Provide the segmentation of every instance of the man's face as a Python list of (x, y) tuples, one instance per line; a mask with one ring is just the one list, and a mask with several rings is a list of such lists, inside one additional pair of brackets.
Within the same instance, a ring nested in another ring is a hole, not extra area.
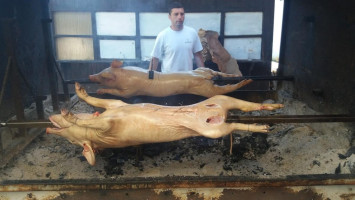
[(169, 18), (171, 22), (171, 25), (174, 27), (178, 28), (182, 28), (184, 20), (185, 12), (184, 14), (184, 9), (182, 8), (173, 8), (171, 11), (170, 15), (169, 13)]

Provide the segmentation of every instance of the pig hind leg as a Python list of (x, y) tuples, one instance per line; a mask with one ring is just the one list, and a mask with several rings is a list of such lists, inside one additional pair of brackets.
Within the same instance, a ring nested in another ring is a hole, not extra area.
[(230, 84), (221, 86), (217, 85), (212, 85), (214, 86), (213, 89), (215, 94), (223, 94), (231, 92), (236, 90), (252, 82), (252, 80), (250, 79), (246, 80), (244, 80), (236, 84)]
[(219, 104), (224, 110), (238, 109), (245, 112), (260, 110), (272, 110), (280, 108), (284, 107), (283, 106), (283, 104), (263, 104), (250, 102), (222, 95), (218, 95), (206, 100), (206, 103), (217, 104)]
[(229, 125), (231, 129), (235, 130), (239, 130), (253, 132), (259, 132), (264, 133), (269, 132), (269, 126), (267, 125), (248, 124), (236, 123), (232, 123), (230, 124), (226, 124)]
[(233, 132), (238, 130), (241, 131), (258, 132), (263, 133), (267, 133), (269, 130), (269, 126), (265, 125), (250, 124), (234, 123), (225, 123), (218, 126), (212, 127), (211, 127), (207, 130), (195, 130), (203, 136), (210, 138), (219, 138), (227, 135)]

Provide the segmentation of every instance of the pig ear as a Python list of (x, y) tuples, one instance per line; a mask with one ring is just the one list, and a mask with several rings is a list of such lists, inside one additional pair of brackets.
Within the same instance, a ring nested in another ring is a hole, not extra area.
[(84, 146), (83, 152), (82, 152), (84, 156), (87, 160), (90, 165), (95, 165), (95, 155), (90, 145), (86, 143), (84, 143), (83, 148)]
[(122, 61), (114, 60), (113, 61), (111, 65), (112, 68), (118, 68), (122, 66), (123, 64), (123, 62)]
[(206, 35), (206, 31), (204, 29), (200, 28), (198, 32), (199, 37), (204, 37)]

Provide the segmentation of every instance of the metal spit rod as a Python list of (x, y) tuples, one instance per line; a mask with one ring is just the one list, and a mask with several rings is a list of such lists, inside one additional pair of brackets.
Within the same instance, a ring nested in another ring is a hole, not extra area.
[(271, 116), (244, 116), (230, 115), (229, 117), (228, 115), (226, 122), (229, 123), (233, 122), (244, 123), (263, 123), (267, 124), (272, 123), (308, 123), (329, 122), (355, 122), (355, 116), (347, 115), (281, 115), (275, 116), (277, 115)]
[[(234, 77), (230, 77), (214, 76), (211, 80), (215, 82), (222, 83), (235, 82), (239, 82), (243, 80), (250, 79), (254, 80), (255, 81), (267, 81), (278, 80), (293, 81), (295, 77), (291, 76), (252, 76)], [(68, 84), (73, 84), (76, 82), (84, 84), (84, 83), (86, 84), (90, 83), (92, 84), (96, 83), (91, 81), (88, 79), (75, 79), (71, 80), (65, 80), (64, 82)]]
[(76, 79), (72, 80), (65, 80), (64, 82), (67, 84), (75, 84), (75, 82), (77, 82), (83, 84), (93, 84), (96, 82), (93, 82), (89, 79)]
[(1, 122), (0, 125), (0, 127), (17, 128), (26, 128), (43, 127), (48, 127), (52, 126), (52, 124), (49, 120), (45, 120), (27, 121), (17, 121), (13, 120), (15, 121), (3, 122)]
[(231, 82), (239, 82), (243, 80), (250, 79), (251, 79), (254, 81), (267, 81), (278, 80), (293, 81), (294, 79), (294, 77), (292, 76), (251, 76), (233, 77), (228, 77), (216, 76), (211, 79), (215, 82), (224, 82), (222, 83)]
[(228, 176), (180, 176), (148, 177), (121, 178), (112, 180), (84, 179), (73, 179), (65, 180), (61, 179), (39, 180), (6, 180), (0, 183), (0, 192), (38, 191), (85, 191), (98, 190), (102, 191), (111, 190), (128, 190), (132, 189), (136, 190), (143, 189), (160, 189), (183, 188), (220, 188), (243, 187), (266, 187), (273, 188), (277, 187), (308, 186), (324, 186), (355, 185), (355, 179), (354, 174), (313, 174), (311, 175), (291, 175), (284, 178), (258, 178), (232, 175)]
[[(355, 122), (355, 116), (347, 115), (289, 115), (267, 116), (241, 116), (231, 115), (227, 117), (226, 123), (231, 123), (233, 122), (238, 123), (262, 123), (266, 124), (275, 123), (310, 123), (333, 122)], [(49, 127), (53, 124), (48, 120), (38, 120), (36, 121), (17, 121), (1, 122), (0, 127), (19, 128), (44, 127)]]

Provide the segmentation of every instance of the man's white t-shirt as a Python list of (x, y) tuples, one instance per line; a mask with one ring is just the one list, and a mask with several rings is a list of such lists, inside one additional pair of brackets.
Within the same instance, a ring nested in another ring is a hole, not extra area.
[(157, 58), (162, 61), (161, 71), (164, 73), (171, 72), (184, 71), (188, 71), (193, 70), (193, 54), (202, 50), (202, 46), (196, 31), (192, 28), (184, 25), (182, 30), (178, 31), (175, 31), (168, 27), (158, 34), (151, 56)]

